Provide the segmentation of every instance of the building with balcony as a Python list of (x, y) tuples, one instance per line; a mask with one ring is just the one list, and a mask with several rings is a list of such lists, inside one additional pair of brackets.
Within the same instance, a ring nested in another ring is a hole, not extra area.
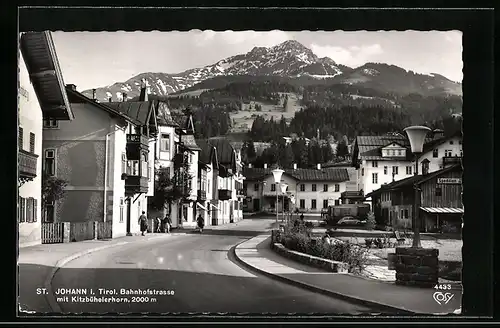
[(420, 195), (417, 199), (418, 203), (420, 230), (424, 232), (440, 232), (446, 225), (450, 230), (460, 231), (461, 227), (463, 211), (462, 196), (462, 167), (459, 163), (437, 171), (414, 176), (387, 184), (367, 195), (372, 198), (372, 206), (377, 222), (398, 229), (405, 227), (409, 229), (412, 227), (413, 208), (415, 200), (415, 185), (420, 191)]
[[(175, 146), (176, 148), (174, 158), (174, 174), (180, 174), (185, 166), (188, 170), (189, 179), (183, 182), (186, 186), (185, 191), (185, 195), (178, 205), (179, 209), (177, 218), (178, 226), (187, 227), (196, 227), (196, 218), (199, 213), (204, 214), (205, 209), (198, 201), (198, 186), (199, 172), (198, 168), (199, 162), (199, 156), (201, 149), (197, 144), (194, 136), (195, 130), (193, 119), (190, 112), (182, 114), (176, 113), (171, 113), (171, 117), (177, 124), (176, 132), (179, 136), (179, 141)], [(172, 221), (176, 220), (172, 216)]]
[(142, 211), (147, 212), (147, 197), (153, 195), (154, 187), (154, 178), (153, 163), (156, 137), (158, 131), (156, 117), (158, 101), (149, 101), (146, 86), (142, 85), (140, 101), (114, 102), (105, 102), (101, 103), (78, 92), (75, 85), (67, 85), (66, 90), (70, 104), (75, 114), (75, 119), (70, 122), (60, 121), (46, 122), (43, 133), (44, 169), (47, 174), (56, 176), (67, 181), (66, 194), (64, 198), (50, 205), (45, 217), (48, 222), (58, 221), (71, 222), (99, 221), (112, 222), (112, 237), (131, 235), (139, 232), (138, 218)]
[[(415, 160), (414, 156), (411, 152), (409, 141), (405, 135), (396, 133), (382, 136), (358, 136), (353, 149), (352, 164), (357, 170), (357, 180), (358, 190), (368, 194), (386, 184), (413, 176), (415, 169)], [(447, 138), (441, 130), (435, 130), (428, 135), (424, 143), (424, 151), (418, 158), (419, 174), (423, 172), (431, 173), (445, 167), (449, 161), (458, 160), (462, 153), (461, 136), (457, 135)], [(453, 160), (447, 158), (454, 157)]]
[[(321, 168), (320, 164), (314, 169), (306, 169), (298, 168), (295, 163), (292, 169), (285, 169), (280, 182), (288, 185), (286, 194), (282, 194), (281, 187), (276, 185), (272, 173), (272, 169), (266, 165), (262, 168), (258, 168), (248, 167), (244, 169), (246, 197), (246, 207), (248, 211), (255, 212), (274, 212), (293, 211), (296, 209), (303, 213), (319, 214), (330, 205), (340, 204), (341, 200), (341, 195), (346, 189), (346, 184), (349, 179), (348, 171), (344, 168)], [(295, 199), (295, 204), (289, 201), (293, 198)]]
[[(199, 195), (198, 201), (204, 204), (205, 209), (204, 213), (205, 225), (218, 225), (220, 220), (219, 213), (219, 191), (218, 187), (219, 167), (216, 148), (206, 141), (208, 140), (201, 139), (196, 141), (198, 145), (201, 149), (200, 154), (200, 178), (198, 181), (198, 185)], [(204, 200), (200, 196), (205, 196)]]
[(30, 32), (20, 34), (19, 76), (18, 139), (18, 224), (19, 246), (22, 247), (41, 243), (42, 185), (42, 128), (44, 119), (49, 120), (69, 121), (74, 118), (66, 93), (63, 79), (53, 41), (50, 32)]

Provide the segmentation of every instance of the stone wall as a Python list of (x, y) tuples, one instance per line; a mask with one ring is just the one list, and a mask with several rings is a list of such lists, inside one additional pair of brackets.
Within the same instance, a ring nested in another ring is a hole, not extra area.
[(430, 249), (406, 247), (398, 247), (396, 250), (396, 262), (395, 266), (396, 270), (396, 284), (402, 285), (424, 287), (434, 287), (438, 282), (438, 275), (439, 271), (438, 266), (438, 261), (439, 249)]

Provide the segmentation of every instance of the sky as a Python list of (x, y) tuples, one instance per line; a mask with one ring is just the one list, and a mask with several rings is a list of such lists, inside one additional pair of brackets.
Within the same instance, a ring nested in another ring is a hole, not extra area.
[(334, 31), (312, 31), (290, 32), (277, 30), (266, 32), (244, 31), (229, 31), (221, 32), (193, 30), (186, 32), (59, 32), (52, 32), (55, 45), (65, 83), (75, 84), (78, 90), (82, 90), (106, 86), (118, 82), (123, 82), (141, 73), (148, 72), (179, 73), (189, 69), (210, 65), (224, 58), (248, 52), (255, 46), (271, 47), (287, 40), (296, 40), (312, 50), (319, 57), (329, 57), (337, 63), (352, 67), (358, 67), (368, 62), (375, 62), (391, 64), (422, 74), (437, 73), (457, 82), (462, 82), (462, 35), (460, 31), (358, 31), (354, 32)]

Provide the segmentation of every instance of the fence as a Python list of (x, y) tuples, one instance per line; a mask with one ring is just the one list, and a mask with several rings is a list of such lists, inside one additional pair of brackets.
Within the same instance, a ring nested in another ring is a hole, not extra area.
[(42, 235), (42, 244), (63, 243), (64, 241), (64, 223), (60, 222), (61, 223), (42, 223), (42, 227), (41, 231)]
[(108, 221), (106, 222), (96, 222), (97, 224), (97, 239), (111, 239), (112, 237), (112, 221)]
[(86, 240), (92, 240), (96, 237), (94, 224), (95, 225), (94, 221), (89, 221), (87, 222), (83, 222), (71, 223), (70, 226), (70, 241), (72, 242), (76, 242)]

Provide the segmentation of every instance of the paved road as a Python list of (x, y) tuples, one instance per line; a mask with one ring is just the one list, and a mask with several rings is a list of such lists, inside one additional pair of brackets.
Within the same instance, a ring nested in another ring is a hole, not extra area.
[[(135, 303), (77, 303), (70, 301), (58, 301), (63, 312), (126, 313), (148, 312), (153, 313), (219, 312), (226, 313), (307, 313), (356, 314), (370, 312), (370, 309), (294, 287), (263, 276), (253, 274), (236, 264), (228, 252), (234, 245), (249, 238), (248, 234), (269, 225), (270, 220), (253, 220), (240, 226), (246, 231), (225, 231), (221, 230), (216, 233), (192, 234), (174, 234), (166, 239), (146, 241), (103, 250), (74, 260), (58, 271), (52, 283), (53, 290), (72, 288), (83, 288), (89, 293), (91, 288), (97, 297), (99, 288), (118, 292), (113, 297), (123, 297), (120, 293), (121, 289), (148, 289), (152, 291), (173, 291), (175, 295), (148, 295), (149, 299), (139, 297)], [(129, 295), (128, 300), (133, 301)]]

